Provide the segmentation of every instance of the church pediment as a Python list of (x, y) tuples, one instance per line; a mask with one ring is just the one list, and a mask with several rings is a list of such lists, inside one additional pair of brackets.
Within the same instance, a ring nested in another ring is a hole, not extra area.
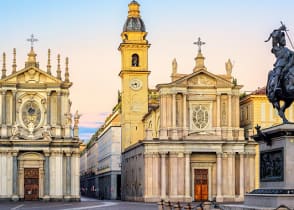
[(26, 68), (15, 73), (1, 80), (2, 83), (17, 84), (60, 84), (63, 82), (62, 81), (35, 67), (31, 66), (31, 67)]
[(200, 70), (184, 77), (178, 80), (174, 81), (174, 84), (179, 85), (183, 85), (193, 87), (232, 87), (232, 85), (231, 81), (225, 79), (219, 76), (213, 74), (205, 70)]
[(190, 86), (215, 86), (216, 84), (216, 79), (203, 73), (196, 75), (188, 79), (187, 80), (187, 84)]

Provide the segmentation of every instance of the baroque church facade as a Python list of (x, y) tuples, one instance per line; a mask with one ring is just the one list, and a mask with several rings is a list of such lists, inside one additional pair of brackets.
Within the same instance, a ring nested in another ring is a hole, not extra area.
[(148, 66), (148, 51), (150, 44), (146, 38), (147, 34), (145, 26), (140, 14), (139, 5), (135, 0), (129, 4), (128, 16), (121, 35), (122, 41), (119, 47), (121, 53), (122, 65), (120, 75), (122, 84), (121, 101), (122, 157), (121, 170), (122, 182), (122, 200), (153, 202), (162, 199), (173, 201), (197, 201), (215, 199), (219, 202), (227, 201), (235, 202), (244, 200), (244, 194), (255, 188), (255, 152), (256, 144), (253, 140), (244, 138), (244, 130), (240, 128), (239, 97), (242, 86), (238, 85), (232, 76), (232, 65), (229, 60), (226, 64), (226, 72), (222, 75), (216, 75), (207, 70), (201, 48), (202, 43), (200, 38), (197, 43), (199, 48), (195, 61), (195, 65), (190, 74), (182, 74), (178, 72), (176, 59), (172, 63), (171, 82), (157, 85), (155, 91), (148, 88), (148, 77), (150, 73)]
[[(69, 79), (68, 58), (66, 60), (64, 80), (62, 78), (60, 64), (60, 54), (58, 57), (57, 76), (53, 76), (51, 69), (50, 50), (48, 50), (48, 62), (46, 71), (40, 69), (36, 57), (37, 56), (32, 46), (24, 68), (17, 70), (16, 61), (16, 50), (13, 51), (13, 60), (12, 71), (10, 75), (7, 74), (5, 52), (3, 55), (3, 61), (2, 74), (0, 82), (1, 97), (0, 98), (0, 117), (1, 121), (0, 130), (0, 199), (23, 200), (67, 200), (76, 201), (80, 200), (79, 175), (80, 153), (79, 149), (80, 141), (78, 135), (78, 125), (80, 116), (77, 111), (73, 117), (71, 111), (71, 102), (69, 96), (72, 83)], [(35, 41), (32, 35), (31, 42)]]

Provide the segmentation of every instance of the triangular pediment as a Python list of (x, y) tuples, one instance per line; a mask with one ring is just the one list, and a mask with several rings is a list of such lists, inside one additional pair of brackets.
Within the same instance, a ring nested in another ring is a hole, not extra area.
[(44, 71), (40, 69), (33, 66), (29, 66), (19, 71), (4, 78), (0, 80), (1, 83), (16, 84), (60, 84), (63, 82), (62, 81)]
[(183, 85), (191, 87), (232, 87), (233, 85), (231, 82), (231, 81), (225, 79), (219, 76), (213, 74), (205, 70), (200, 70), (198, 71), (181, 78), (180, 79), (173, 82), (175, 86), (176, 85)]

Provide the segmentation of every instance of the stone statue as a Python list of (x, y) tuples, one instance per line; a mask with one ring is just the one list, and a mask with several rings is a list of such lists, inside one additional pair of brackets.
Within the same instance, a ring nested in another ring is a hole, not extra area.
[(81, 116), (78, 112), (78, 110), (76, 110), (74, 117), (74, 127), (78, 127), (80, 116)]
[(12, 140), (15, 139), (19, 139), (20, 133), (19, 127), (17, 123), (15, 121), (15, 123), (12, 128), (12, 135), (10, 139)]
[(227, 62), (225, 62), (225, 67), (227, 75), (227, 76), (231, 76), (232, 71), (233, 67), (233, 65), (230, 59), (229, 58)]
[[(286, 45), (285, 33), (287, 33), (286, 27), (282, 22), (282, 26), (279, 28), (274, 30), (270, 35), (266, 42), (272, 39), (272, 48), (271, 52), (275, 55), (276, 61), (273, 66), (273, 70), (269, 71), (266, 90), (266, 94), (269, 100), (278, 111), (279, 115), (282, 119), (284, 123), (289, 123), (285, 116), (285, 111), (292, 103), (294, 99), (294, 52), (287, 48)], [(284, 101), (284, 103), (281, 107), (280, 101)]]
[(42, 134), (42, 136), (44, 140), (51, 141), (52, 139), (51, 130), (50, 132), (50, 127), (48, 126), (44, 126), (44, 130)]
[(177, 62), (175, 58), (174, 58), (172, 62), (172, 73), (175, 74), (177, 73)]

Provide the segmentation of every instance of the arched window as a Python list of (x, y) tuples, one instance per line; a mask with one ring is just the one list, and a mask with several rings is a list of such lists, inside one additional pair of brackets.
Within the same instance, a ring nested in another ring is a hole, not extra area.
[(134, 67), (139, 66), (139, 58), (138, 54), (133, 54), (132, 57), (132, 66), (136, 66)]

